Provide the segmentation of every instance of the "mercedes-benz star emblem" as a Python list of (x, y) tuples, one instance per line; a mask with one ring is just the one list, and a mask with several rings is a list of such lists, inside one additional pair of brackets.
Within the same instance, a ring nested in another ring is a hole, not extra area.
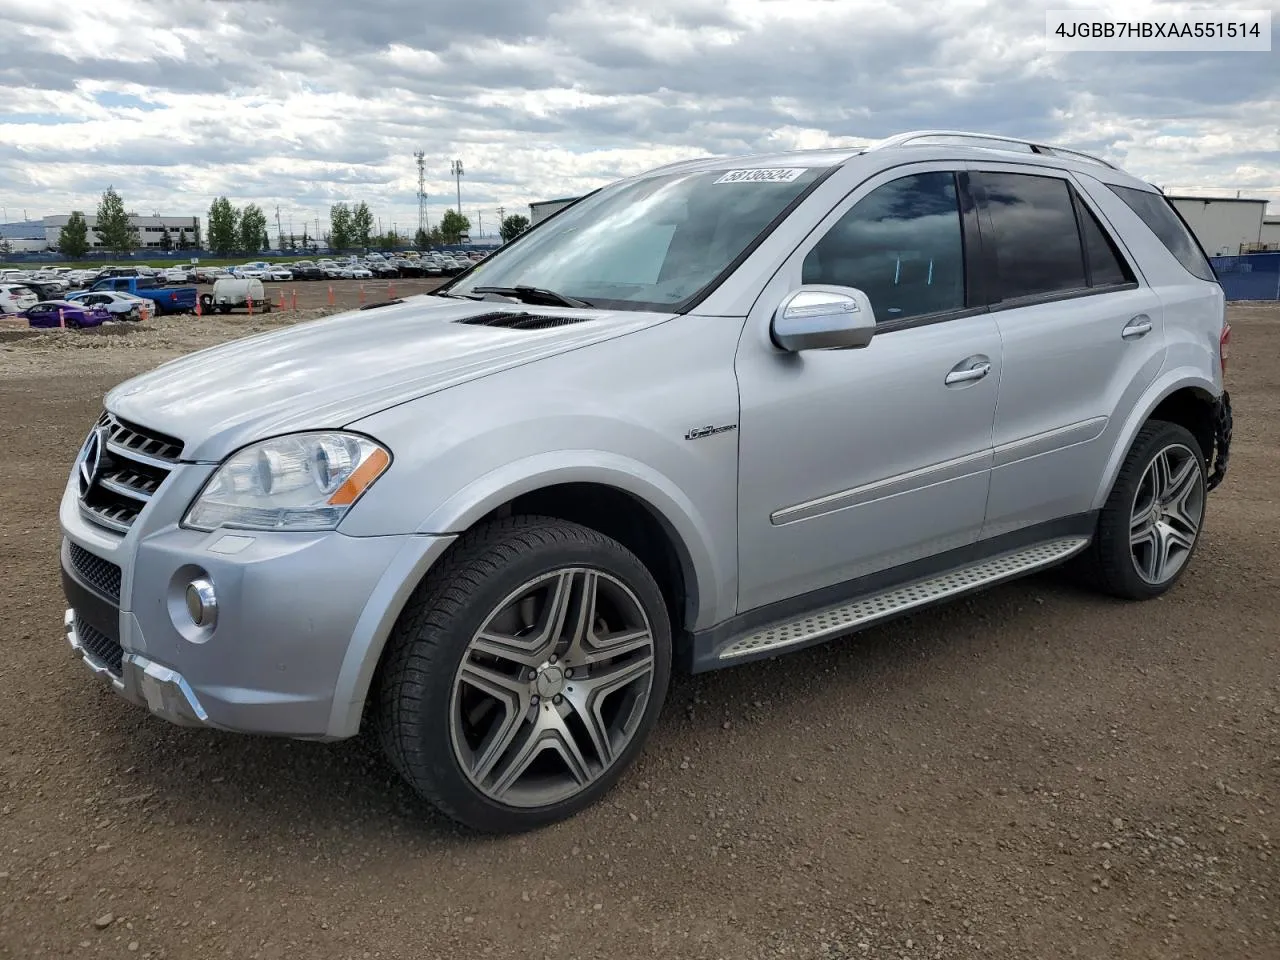
[(94, 429), (86, 440), (78, 465), (78, 485), (79, 493), (82, 498), (86, 495), (96, 479), (101, 469), (108, 435), (106, 426), (101, 426)]

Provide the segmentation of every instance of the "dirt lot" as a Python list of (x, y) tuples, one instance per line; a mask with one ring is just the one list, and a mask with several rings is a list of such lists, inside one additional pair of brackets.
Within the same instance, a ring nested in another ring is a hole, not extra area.
[(0, 652), (9, 670), (0, 701), (0, 957), (315, 958), (542, 957), (821, 958), (1266, 958), (1280, 956), (1280, 576), (1280, 308), (1234, 308), (1230, 380), (1238, 416), (1231, 475), (1216, 496), (1194, 569), (1165, 600), (1128, 606), (1081, 593), (1047, 574), (811, 652), (676, 682), (666, 716), (644, 759), (604, 804), (569, 823), (519, 839), (480, 839), (455, 833), (416, 802), (364, 739), (335, 745), (271, 741), (172, 728), (113, 698), (68, 656), (62, 639), (55, 503), (73, 455), (108, 388), (128, 375), (192, 348), (288, 318), (170, 319), (122, 334), (55, 333), (0, 342)]

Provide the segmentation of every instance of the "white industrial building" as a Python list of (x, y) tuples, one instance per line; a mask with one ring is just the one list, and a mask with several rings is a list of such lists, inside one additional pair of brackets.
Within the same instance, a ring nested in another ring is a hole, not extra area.
[[(140, 216), (132, 214), (130, 222), (137, 232), (138, 248), (162, 249), (164, 245), (163, 239), (166, 229), (169, 234), (171, 249), (181, 248), (180, 237), (185, 237), (186, 247), (195, 247), (199, 229), (199, 217)], [(69, 220), (69, 215), (55, 215), (43, 217), (46, 242), (50, 248), (56, 247), (61, 230)], [(86, 213), (85, 218), (89, 228), (89, 240), (92, 248), (101, 248), (102, 244), (94, 231), (97, 216)]]
[[(137, 231), (138, 249), (164, 249), (164, 234), (168, 231), (170, 249), (194, 248), (201, 231), (198, 217), (134, 216), (129, 219)], [(57, 249), (61, 231), (71, 217), (67, 214), (48, 216), (39, 219), (0, 224), (0, 238), (9, 251), (15, 253), (40, 252)], [(96, 215), (86, 214), (85, 219), (88, 226), (88, 240), (92, 249), (102, 249), (102, 244), (94, 230), (96, 223)]]
[(576, 197), (557, 199), (537, 202), (529, 204), (530, 214), (530, 226), (535, 225), (571, 203), (579, 198)]
[(1263, 226), (1268, 200), (1233, 197), (1166, 195), (1186, 221), (1209, 256), (1233, 256), (1256, 249), (1262, 241)]

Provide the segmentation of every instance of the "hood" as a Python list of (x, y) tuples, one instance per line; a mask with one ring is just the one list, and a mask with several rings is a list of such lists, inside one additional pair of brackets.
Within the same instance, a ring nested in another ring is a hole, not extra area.
[[(247, 442), (296, 430), (338, 428), (387, 408), (477, 378), (639, 330), (671, 319), (671, 314), (546, 307), (512, 303), (463, 301), (420, 295), (374, 309), (357, 310), (226, 343), (169, 362), (117, 386), (106, 395), (105, 405), (116, 416), (184, 440), (184, 461), (217, 461)], [(478, 322), (491, 315), (522, 313), (548, 318), (558, 325), (540, 329), (515, 329)]]

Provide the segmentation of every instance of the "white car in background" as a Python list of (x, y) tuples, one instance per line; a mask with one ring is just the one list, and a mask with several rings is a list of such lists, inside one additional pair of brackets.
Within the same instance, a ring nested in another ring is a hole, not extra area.
[(293, 279), (293, 274), (291, 270), (286, 267), (278, 265), (270, 265), (266, 268), (268, 275), (268, 279), (272, 281), (289, 281)]
[(353, 264), (348, 267), (350, 277), (354, 279), (373, 279), (373, 272), (361, 265), (357, 264)]
[(36, 304), (39, 300), (36, 294), (28, 288), (20, 284), (10, 283), (0, 283), (0, 315), (7, 314), (17, 314), (28, 309)]
[(140, 320), (144, 304), (148, 303), (146, 298), (125, 292), (115, 291), (92, 291), (73, 295), (68, 298), (71, 302), (81, 303), (87, 306), (100, 307), (111, 313), (113, 320)]
[(194, 278), (192, 273), (189, 269), (180, 267), (172, 267), (164, 269), (161, 275), (164, 282), (174, 284), (185, 284), (194, 282)]

